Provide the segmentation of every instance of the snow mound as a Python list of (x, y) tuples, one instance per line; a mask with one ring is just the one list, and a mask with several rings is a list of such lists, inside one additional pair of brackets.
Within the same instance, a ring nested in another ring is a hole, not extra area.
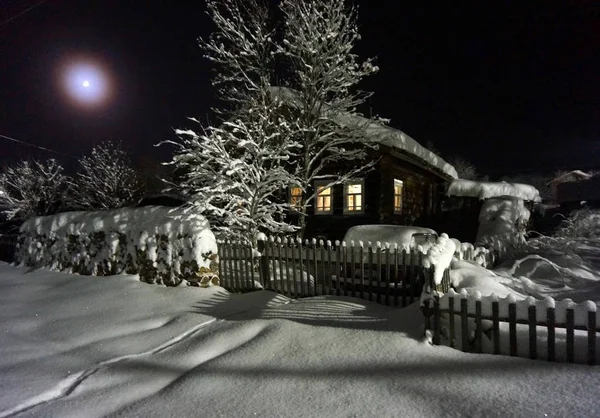
[(429, 248), (423, 261), (424, 267), (428, 268), (433, 267), (434, 269), (434, 280), (436, 285), (441, 284), (443, 276), (445, 270), (450, 267), (456, 248), (455, 242), (444, 233), (442, 235), (438, 237), (437, 243), (433, 245)]
[(30, 219), (21, 226), (19, 245), (16, 256), (19, 263), (33, 267), (95, 275), (111, 275), (126, 272), (139, 273), (142, 280), (177, 286), (183, 279), (194, 281), (198, 279), (197, 274), (216, 272), (217, 254), (217, 244), (208, 222), (203, 216), (178, 208), (148, 206), (140, 208), (125, 208), (94, 212), (70, 212)]
[(447, 192), (448, 196), (471, 197), (475, 197), (481, 199), (488, 199), (493, 197), (508, 196), (519, 198), (524, 200), (537, 202), (541, 201), (539, 191), (531, 185), (518, 183), (496, 182), (485, 182), (460, 179), (456, 179), (450, 185)]

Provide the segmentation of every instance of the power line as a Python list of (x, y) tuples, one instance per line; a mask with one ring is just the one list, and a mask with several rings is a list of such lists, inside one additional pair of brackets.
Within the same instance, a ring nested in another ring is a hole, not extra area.
[(18, 143), (36, 148), (61, 155), (71, 158), (78, 159), (78, 157), (77, 157), (57, 151), (41, 146), (22, 141), (14, 138), (3, 135), (0, 134), (0, 138), (2, 138)]
[(13, 21), (19, 17), (39, 6), (47, 1), (48, 0), (42, 0), (37, 3), (36, 3), (22, 11), (18, 13), (14, 16), (0, 23), (0, 27), (1, 27)]

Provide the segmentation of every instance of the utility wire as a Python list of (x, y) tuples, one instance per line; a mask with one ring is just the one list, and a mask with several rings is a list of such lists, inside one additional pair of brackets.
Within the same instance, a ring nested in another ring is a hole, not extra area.
[(1, 27), (13, 21), (19, 17), (39, 6), (47, 1), (48, 0), (41, 0), (33, 5), (18, 13), (12, 17), (0, 23), (0, 27)]
[(77, 157), (57, 151), (41, 146), (29, 143), (10, 137), (3, 135), (0, 134), (0, 138), (2, 138), (18, 143), (36, 148), (61, 155), (71, 158), (78, 159), (78, 157)]

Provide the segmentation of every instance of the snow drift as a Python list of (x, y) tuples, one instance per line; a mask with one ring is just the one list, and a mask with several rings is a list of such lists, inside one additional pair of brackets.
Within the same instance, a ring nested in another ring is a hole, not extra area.
[(139, 207), (93, 212), (69, 212), (50, 216), (33, 218), (22, 224), (16, 256), (17, 263), (36, 268), (45, 268), (88, 275), (139, 274), (142, 281), (169, 285), (178, 285), (184, 280), (198, 280), (198, 276), (213, 278), (210, 273), (217, 270), (217, 248), (216, 241), (208, 222), (203, 216), (187, 213), (182, 208), (169, 208), (157, 206)]

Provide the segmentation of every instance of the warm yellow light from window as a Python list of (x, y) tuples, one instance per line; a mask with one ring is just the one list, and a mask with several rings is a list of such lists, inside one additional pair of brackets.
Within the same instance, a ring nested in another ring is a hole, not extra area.
[(317, 212), (331, 212), (331, 187), (319, 186), (317, 187), (316, 208)]
[(394, 213), (398, 213), (402, 212), (402, 201), (403, 181), (396, 179), (394, 179)]
[(355, 211), (362, 211), (362, 183), (354, 183), (352, 184), (346, 184), (346, 211), (354, 212)]
[(292, 186), (290, 189), (290, 205), (293, 207), (297, 207), (301, 205), (302, 203), (302, 190), (300, 187), (296, 186)]

